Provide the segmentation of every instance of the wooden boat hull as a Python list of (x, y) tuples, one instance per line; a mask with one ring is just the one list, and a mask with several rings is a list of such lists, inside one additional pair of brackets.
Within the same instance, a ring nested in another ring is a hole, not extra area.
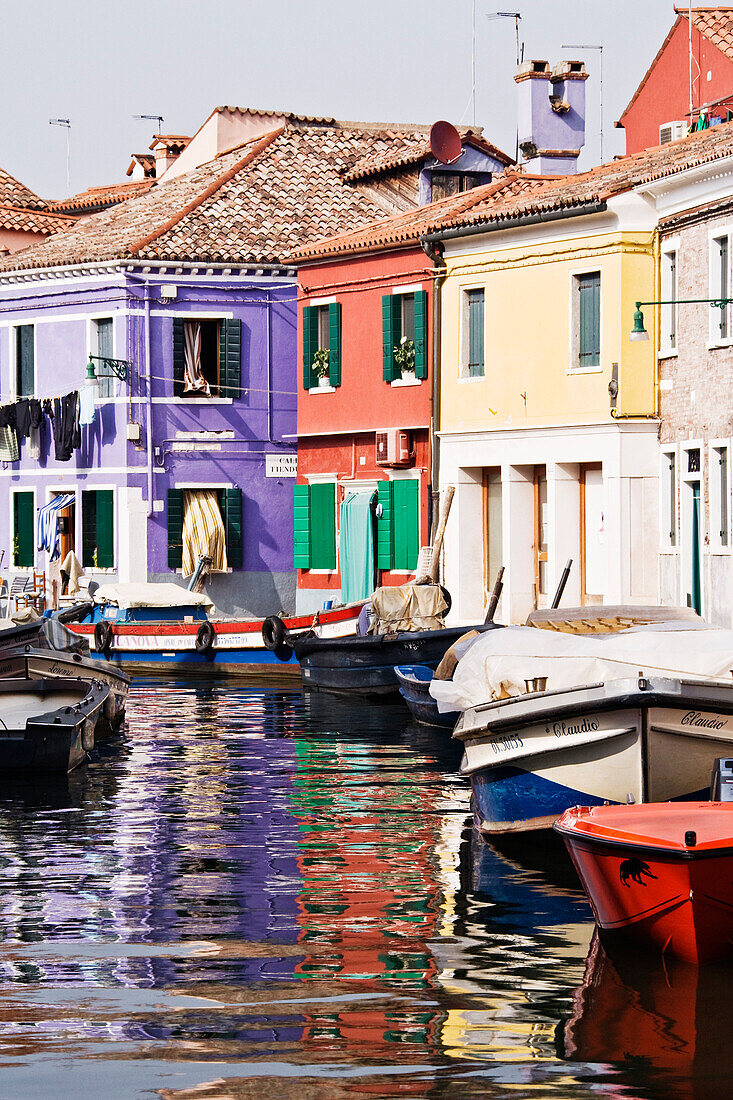
[(89, 683), (79, 680), (61, 680), (55, 678), (42, 680), (6, 680), (0, 683), (0, 772), (5, 777), (45, 773), (66, 774), (83, 763), (94, 744), (95, 729), (109, 695), (109, 687), (100, 683)]
[[(253, 676), (264, 675), (292, 680), (301, 673), (294, 655), (284, 662), (274, 652), (266, 648), (262, 639), (263, 620), (222, 621), (201, 619), (190, 621), (155, 619), (131, 622), (117, 621), (105, 618), (112, 630), (111, 644), (106, 654), (95, 649), (94, 622), (68, 623), (69, 629), (88, 641), (92, 656), (96, 659), (109, 662), (136, 674), (166, 674), (179, 671), (194, 675)], [(283, 620), (287, 629), (297, 634), (314, 628), (325, 638), (337, 637), (354, 632), (361, 605), (319, 612), (314, 626), (314, 616), (302, 616)], [(196, 639), (202, 623), (210, 620), (214, 633), (213, 645), (202, 653), (197, 650)]]
[(124, 719), (128, 692), (131, 679), (129, 675), (111, 663), (89, 659), (77, 653), (32, 648), (26, 646), (21, 650), (0, 651), (0, 680), (24, 678), (35, 680), (49, 678), (76, 679), (88, 682), (95, 680), (107, 685), (110, 690), (110, 697), (97, 724), (96, 739), (119, 727)]
[(472, 708), (462, 716), (453, 735), (465, 743), (461, 772), (470, 777), (477, 824), (486, 835), (550, 828), (564, 811), (575, 805), (700, 799), (707, 797), (714, 760), (733, 752), (733, 685), (661, 679), (619, 681), (561, 692), (547, 692)]
[(289, 639), (301, 667), (304, 686), (311, 690), (379, 695), (397, 694), (399, 689), (394, 667), (409, 664), (419, 664), (435, 669), (449, 647), (469, 630), (483, 631), (500, 628), (494, 623), (468, 627), (450, 627), (429, 631), (408, 632), (391, 635), (356, 635), (335, 639), (308, 637)]
[(422, 725), (453, 729), (460, 714), (454, 711), (446, 712), (439, 712), (437, 702), (430, 694), (429, 688), (433, 677), (433, 670), (423, 665), (396, 665), (394, 670), (400, 692), (416, 722)]
[[(597, 836), (579, 832), (577, 827), (592, 826), (591, 812), (583, 807), (566, 812), (554, 826), (563, 838), (595, 914), (598, 925), (606, 935), (619, 935), (694, 964), (733, 958), (733, 804), (690, 803), (601, 808), (601, 818), (605, 824), (621, 818), (624, 825)], [(670, 845), (634, 832), (633, 820), (639, 821), (638, 832), (643, 834), (645, 811), (662, 814), (678, 826), (679, 845)], [(696, 846), (703, 819), (719, 819), (720, 844)], [(686, 845), (682, 839), (691, 831), (695, 834), (696, 845)]]

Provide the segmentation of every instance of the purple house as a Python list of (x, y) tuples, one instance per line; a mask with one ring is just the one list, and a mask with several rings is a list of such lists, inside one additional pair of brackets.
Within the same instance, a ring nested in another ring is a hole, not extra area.
[[(427, 136), (426, 127), (381, 127), (226, 107), (217, 108), (146, 193), (98, 213), (0, 263), (0, 501), (0, 551), (5, 550), (0, 572), (44, 571), (51, 579), (71, 549), (95, 580), (184, 580), (207, 548), (215, 560), (208, 590), (220, 613), (261, 615), (294, 609), (293, 493), (296, 471), (296, 274), (287, 257), (295, 248), (418, 203)], [(76, 391), (83, 395), (81, 425), (76, 431)], [(93, 363), (96, 385), (85, 385), (88, 362)], [(57, 526), (49, 537), (47, 519), (53, 510)], [(377, 174), (365, 169), (373, 158)]]

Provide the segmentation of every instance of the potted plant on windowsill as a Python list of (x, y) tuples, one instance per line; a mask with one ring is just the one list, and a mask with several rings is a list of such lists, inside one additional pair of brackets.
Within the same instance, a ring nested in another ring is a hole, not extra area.
[(330, 384), (330, 352), (328, 348), (319, 348), (315, 353), (313, 361), (313, 371), (318, 381), (318, 388), (327, 388)]
[(403, 380), (410, 380), (415, 378), (415, 341), (409, 340), (406, 336), (402, 336), (399, 345), (394, 347), (394, 359), (395, 365), (399, 368), (401, 376)]

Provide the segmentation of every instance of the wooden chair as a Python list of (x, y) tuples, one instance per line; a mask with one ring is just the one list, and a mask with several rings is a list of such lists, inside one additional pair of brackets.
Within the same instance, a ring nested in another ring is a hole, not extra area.
[(31, 581), (30, 577), (23, 575), (16, 575), (13, 579), (11, 584), (9, 596), (9, 603), (14, 603), (14, 610), (17, 611), (21, 606), (24, 607), (28, 606), (28, 591), (30, 587)]
[(32, 575), (32, 585), (30, 594), (26, 597), (27, 601), (33, 605), (36, 611), (40, 614), (45, 610), (46, 604), (46, 576), (45, 571), (38, 572), (34, 569)]

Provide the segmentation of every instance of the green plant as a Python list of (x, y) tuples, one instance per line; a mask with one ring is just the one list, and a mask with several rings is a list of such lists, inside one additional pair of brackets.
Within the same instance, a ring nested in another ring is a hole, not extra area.
[(19, 563), (19, 556), (20, 552), (19, 547), (19, 540), (17, 535), (15, 535), (13, 541), (13, 564), (18, 567)]
[(313, 366), (313, 371), (317, 378), (326, 378), (330, 372), (330, 350), (327, 348), (320, 348), (314, 353)]
[(406, 336), (401, 337), (400, 344), (394, 347), (394, 360), (401, 373), (409, 373), (415, 371), (415, 344), (413, 340), (408, 340)]

